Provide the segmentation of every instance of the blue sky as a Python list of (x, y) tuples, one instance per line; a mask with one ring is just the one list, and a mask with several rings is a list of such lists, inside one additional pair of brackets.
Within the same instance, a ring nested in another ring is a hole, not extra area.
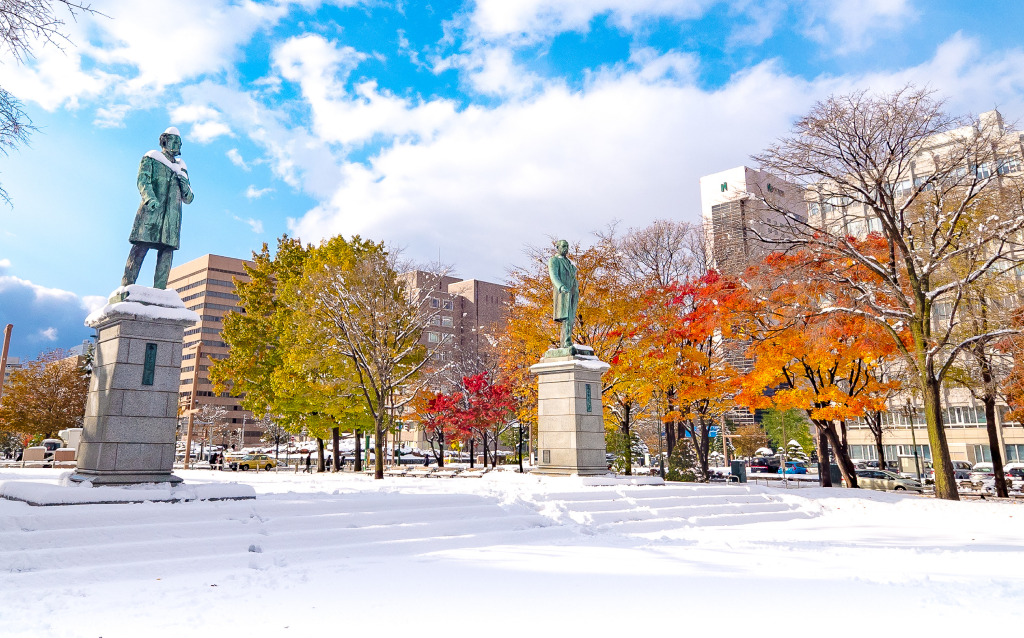
[[(628, 228), (660, 218), (695, 220), (699, 216), (698, 177), (741, 164), (779, 135), (818, 98), (855, 89), (890, 90), (909, 82), (930, 86), (949, 98), (950, 111), (975, 113), (998, 107), (1011, 122), (1024, 115), (1024, 53), (1020, 40), (1024, 3), (1005, 1), (976, 4), (915, 0), (480, 0), (473, 2), (359, 1), (95, 0), (92, 5), (110, 17), (83, 17), (66, 28), (73, 44), (63, 52), (42, 46), (28, 65), (2, 60), (0, 85), (22, 100), (39, 130), (25, 147), (0, 160), (0, 180), (14, 204), (0, 209), (0, 324), (15, 323), (12, 355), (34, 357), (42, 348), (74, 346), (90, 333), (81, 323), (87, 311), (118, 285), (128, 247), (127, 238), (139, 198), (134, 181), (139, 160), (169, 124), (180, 128), (196, 200), (185, 210), (179, 264), (208, 252), (243, 257), (286, 232), (312, 242), (337, 233), (361, 235), (403, 247), (415, 259), (453, 262), (460, 276), (502, 281), (507, 265), (522, 261), (522, 246), (556, 235), (579, 239), (615, 220)], [(152, 256), (140, 282), (152, 277)]]

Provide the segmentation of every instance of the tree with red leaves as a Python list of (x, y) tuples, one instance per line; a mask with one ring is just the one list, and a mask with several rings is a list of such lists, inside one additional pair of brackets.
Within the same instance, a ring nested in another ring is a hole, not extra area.
[[(417, 416), (424, 428), (439, 466), (443, 466), (445, 445), (457, 441), (470, 446), (472, 459), (476, 438), (480, 438), (483, 445), (485, 466), (489, 459), (493, 468), (496, 464), (499, 436), (510, 424), (515, 413), (516, 405), (510, 388), (505, 384), (494, 381), (487, 372), (462, 378), (463, 391), (448, 393), (420, 393), (414, 403)], [(490, 454), (490, 447), (493, 443), (493, 454)]]

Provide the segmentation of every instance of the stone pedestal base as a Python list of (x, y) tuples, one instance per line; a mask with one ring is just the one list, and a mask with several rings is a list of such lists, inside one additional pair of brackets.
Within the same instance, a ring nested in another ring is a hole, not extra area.
[(198, 315), (185, 309), (175, 290), (162, 291), (134, 285), (116, 290), (110, 304), (87, 317), (86, 325), (96, 328), (98, 335), (76, 472), (70, 479), (77, 482), (90, 481), (94, 486), (143, 483), (180, 483), (181, 479), (172, 474), (175, 449), (179, 384), (184, 329), (199, 320)]
[(611, 367), (592, 356), (576, 354), (568, 356), (546, 356), (529, 370), (538, 378), (538, 466), (534, 473), (553, 475), (604, 475), (608, 473), (601, 399), (601, 375)]

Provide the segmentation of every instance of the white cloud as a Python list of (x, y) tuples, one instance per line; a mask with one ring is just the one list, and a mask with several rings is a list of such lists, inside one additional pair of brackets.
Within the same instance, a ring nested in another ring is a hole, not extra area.
[(588, 31), (590, 21), (597, 15), (610, 14), (612, 23), (631, 29), (637, 18), (652, 16), (666, 16), (683, 19), (700, 16), (708, 7), (717, 4), (717, 0), (517, 0), (513, 3), (506, 0), (477, 0), (470, 18), (475, 31), (485, 40), (493, 40), (509, 38), (523, 43), (551, 36), (564, 31)]
[(124, 126), (123, 121), (132, 106), (125, 104), (118, 104), (112, 105), (106, 108), (98, 108), (96, 112), (96, 117), (93, 122), (94, 125), (103, 128), (120, 128)]
[(912, 0), (515, 0), (477, 0), (472, 10), (462, 20), (467, 31), (484, 43), (503, 42), (518, 46), (536, 43), (567, 31), (588, 32), (593, 18), (607, 14), (610, 23), (624, 30), (635, 31), (643, 24), (658, 18), (684, 20), (700, 18), (716, 5), (727, 5), (733, 32), (728, 39), (730, 44), (759, 45), (776, 31), (789, 8), (805, 18), (797, 28), (832, 52), (845, 53), (866, 48), (881, 34), (892, 35), (913, 24), (918, 15)]
[(57, 341), (57, 331), (55, 327), (50, 327), (46, 329), (39, 331), (39, 337), (46, 340), (51, 341)]
[(10, 268), (11, 266), (11, 262), (9, 259), (3, 258), (5, 259), (0, 259), (0, 270), (4, 270)]
[(233, 216), (235, 220), (248, 224), (252, 230), (252, 232), (258, 234), (262, 234), (264, 230), (263, 224), (262, 220), (258, 220), (251, 218), (244, 219), (237, 216)]
[(241, 168), (246, 171), (250, 171), (251, 169), (246, 163), (237, 149), (233, 148), (226, 152), (226, 155), (233, 164)]
[(376, 135), (393, 136), (411, 134), (427, 138), (455, 113), (455, 104), (447, 99), (416, 102), (379, 90), (375, 80), (359, 82), (350, 94), (345, 87), (349, 74), (368, 56), (348, 46), (341, 46), (318, 35), (308, 34), (288, 40), (276, 49), (273, 57), (275, 66), (285, 80), (298, 83), (304, 99), (312, 110), (313, 130), (321, 140), (355, 146), (368, 141)]
[(260, 198), (265, 195), (269, 193), (274, 192), (274, 189), (269, 187), (261, 189), (257, 189), (254, 185), (249, 185), (246, 191), (245, 196), (251, 200)]
[(222, 135), (232, 135), (231, 128), (223, 122), (221, 112), (202, 104), (188, 104), (175, 107), (170, 112), (171, 121), (175, 123), (193, 123), (190, 133), (183, 139), (205, 144)]
[(81, 300), (81, 306), (89, 313), (90, 313), (106, 305), (108, 301), (107, 297), (95, 295), (84, 295)]
[(26, 65), (16, 64), (7, 53), (0, 57), (0, 85), (25, 101), (33, 101), (49, 111), (62, 106), (78, 109), (80, 100), (103, 96), (120, 101), (117, 107), (104, 107), (96, 114), (99, 126), (116, 126), (127, 110), (126, 103), (133, 108), (155, 106), (165, 88), (206, 75), (225, 72), (241, 56), (240, 49), (258, 30), (272, 26), (286, 14), (292, 4), (304, 4), (310, 8), (319, 3), (315, 0), (292, 3), (285, 0), (264, 3), (251, 0), (108, 0), (99, 8), (111, 18), (80, 13), (76, 20), (68, 20), (63, 28), (73, 44), (60, 51), (51, 46), (37, 47), (35, 59)]
[(910, 0), (825, 0), (805, 3), (804, 7), (809, 16), (808, 35), (822, 44), (832, 44), (836, 52), (841, 54), (864, 49), (873, 44), (879, 35), (889, 35), (900, 31), (917, 20), (918, 14)]
[[(636, 50), (630, 63), (594, 73), (582, 90), (574, 91), (561, 83), (547, 82), (537, 91), (490, 108), (470, 106), (441, 120), (433, 134), (422, 138), (397, 138), (365, 163), (346, 162), (340, 153), (333, 194), (290, 226), (306, 242), (335, 234), (357, 234), (407, 245), (429, 257), (439, 245), (459, 262), (483, 271), (469, 274), (499, 278), (506, 263), (518, 261), (520, 247), (556, 234), (579, 239), (615, 218), (633, 226), (661, 217), (695, 219), (699, 213), (698, 177), (748, 162), (751, 155), (788, 130), (793, 119), (827, 94), (861, 88), (889, 91), (907, 82), (931, 85), (952, 98), (949, 108), (958, 112), (986, 109), (999, 102), (1008, 114), (1023, 112), (1024, 53), (1016, 51), (981, 59), (975, 42), (956, 36), (939, 47), (932, 61), (894, 73), (804, 79), (786, 74), (771, 62), (740, 72), (719, 90), (704, 90), (695, 79), (696, 59), (680, 52), (658, 55), (648, 50)], [(301, 171), (304, 164), (298, 159), (292, 170)]]

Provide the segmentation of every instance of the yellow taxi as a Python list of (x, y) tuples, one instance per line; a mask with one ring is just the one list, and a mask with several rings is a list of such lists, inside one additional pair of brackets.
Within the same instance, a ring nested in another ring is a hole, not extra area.
[(277, 460), (265, 454), (247, 454), (240, 456), (227, 458), (226, 463), (231, 470), (239, 470), (246, 471), (250, 469), (259, 469), (270, 470), (278, 465)]

